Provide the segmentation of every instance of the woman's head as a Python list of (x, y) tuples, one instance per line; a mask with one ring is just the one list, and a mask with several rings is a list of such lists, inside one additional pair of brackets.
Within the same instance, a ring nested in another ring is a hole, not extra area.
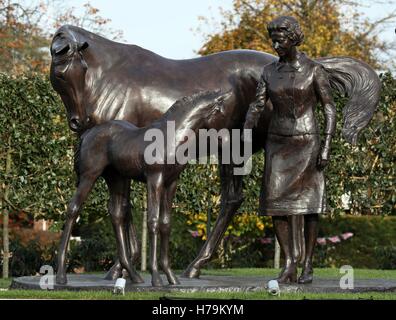
[(273, 44), (274, 48), (280, 56), (286, 51), (292, 46), (299, 46), (302, 42), (304, 38), (304, 35), (297, 20), (293, 17), (289, 16), (280, 16), (269, 23), (267, 27), (268, 32)]

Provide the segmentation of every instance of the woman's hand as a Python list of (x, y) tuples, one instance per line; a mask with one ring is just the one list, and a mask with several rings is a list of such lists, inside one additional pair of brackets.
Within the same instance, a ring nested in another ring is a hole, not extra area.
[(326, 133), (325, 138), (325, 140), (320, 150), (317, 161), (317, 165), (319, 169), (319, 170), (323, 170), (327, 165), (329, 161), (330, 157), (330, 148), (332, 135), (327, 135)]
[(329, 161), (329, 151), (327, 148), (323, 147), (322, 147), (318, 157), (317, 165), (319, 169), (319, 170), (323, 170), (327, 165)]

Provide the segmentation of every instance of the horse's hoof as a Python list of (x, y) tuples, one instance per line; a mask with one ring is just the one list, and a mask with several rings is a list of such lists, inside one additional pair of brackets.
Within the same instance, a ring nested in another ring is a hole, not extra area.
[(200, 269), (193, 267), (189, 267), (183, 272), (182, 277), (187, 278), (199, 278), (200, 274)]
[(142, 277), (137, 273), (136, 273), (131, 277), (131, 281), (134, 283), (144, 283), (144, 281)]
[(111, 267), (111, 268), (107, 273), (104, 278), (106, 280), (115, 280), (123, 276), (122, 270), (122, 266), (120, 264), (116, 264)]
[(67, 283), (67, 279), (66, 274), (62, 273), (57, 273), (56, 278), (56, 284), (61, 285), (66, 285)]

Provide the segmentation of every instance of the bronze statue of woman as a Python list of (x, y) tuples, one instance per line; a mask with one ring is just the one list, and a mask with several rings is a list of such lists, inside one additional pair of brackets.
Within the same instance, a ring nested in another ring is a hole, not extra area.
[[(275, 232), (285, 258), (285, 264), (277, 280), (281, 283), (297, 281), (297, 263), (303, 259), (302, 273), (298, 279), (298, 283), (310, 283), (313, 279), (312, 258), (318, 232), (318, 215), (327, 212), (324, 169), (330, 159), (330, 146), (336, 123), (336, 111), (327, 74), (322, 65), (310, 59), (296, 48), (302, 43), (304, 36), (296, 19), (288, 16), (282, 16), (270, 22), (267, 27), (273, 46), (280, 59), (265, 66), (256, 93), (256, 99), (250, 106), (244, 127), (249, 130), (256, 125), (266, 102), (270, 100), (273, 106), (273, 112), (270, 120), (267, 139), (265, 143), (265, 165), (259, 211), (261, 215), (272, 216)], [(322, 143), (318, 125), (314, 110), (318, 103), (323, 107), (325, 118), (325, 126)], [(305, 241), (298, 241), (299, 236), (303, 237), (305, 233)], [(303, 248), (295, 248), (300, 244), (306, 242)]]

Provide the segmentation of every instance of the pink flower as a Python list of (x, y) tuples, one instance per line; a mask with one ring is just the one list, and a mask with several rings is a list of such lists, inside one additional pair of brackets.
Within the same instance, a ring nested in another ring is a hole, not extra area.
[(333, 243), (337, 243), (341, 242), (341, 240), (339, 236), (332, 236), (334, 237), (330, 237), (326, 238), (331, 242)]
[(272, 238), (261, 238), (260, 241), (261, 244), (271, 244), (272, 242)]
[(317, 243), (320, 245), (326, 245), (326, 238), (317, 238)]
[(352, 237), (353, 237), (354, 234), (350, 232), (348, 232), (341, 235), (341, 236), (343, 240), (346, 240)]
[(190, 232), (192, 236), (193, 238), (194, 236), (194, 238), (199, 236), (199, 235), (198, 231), (194, 230), (196, 231), (190, 231)]

